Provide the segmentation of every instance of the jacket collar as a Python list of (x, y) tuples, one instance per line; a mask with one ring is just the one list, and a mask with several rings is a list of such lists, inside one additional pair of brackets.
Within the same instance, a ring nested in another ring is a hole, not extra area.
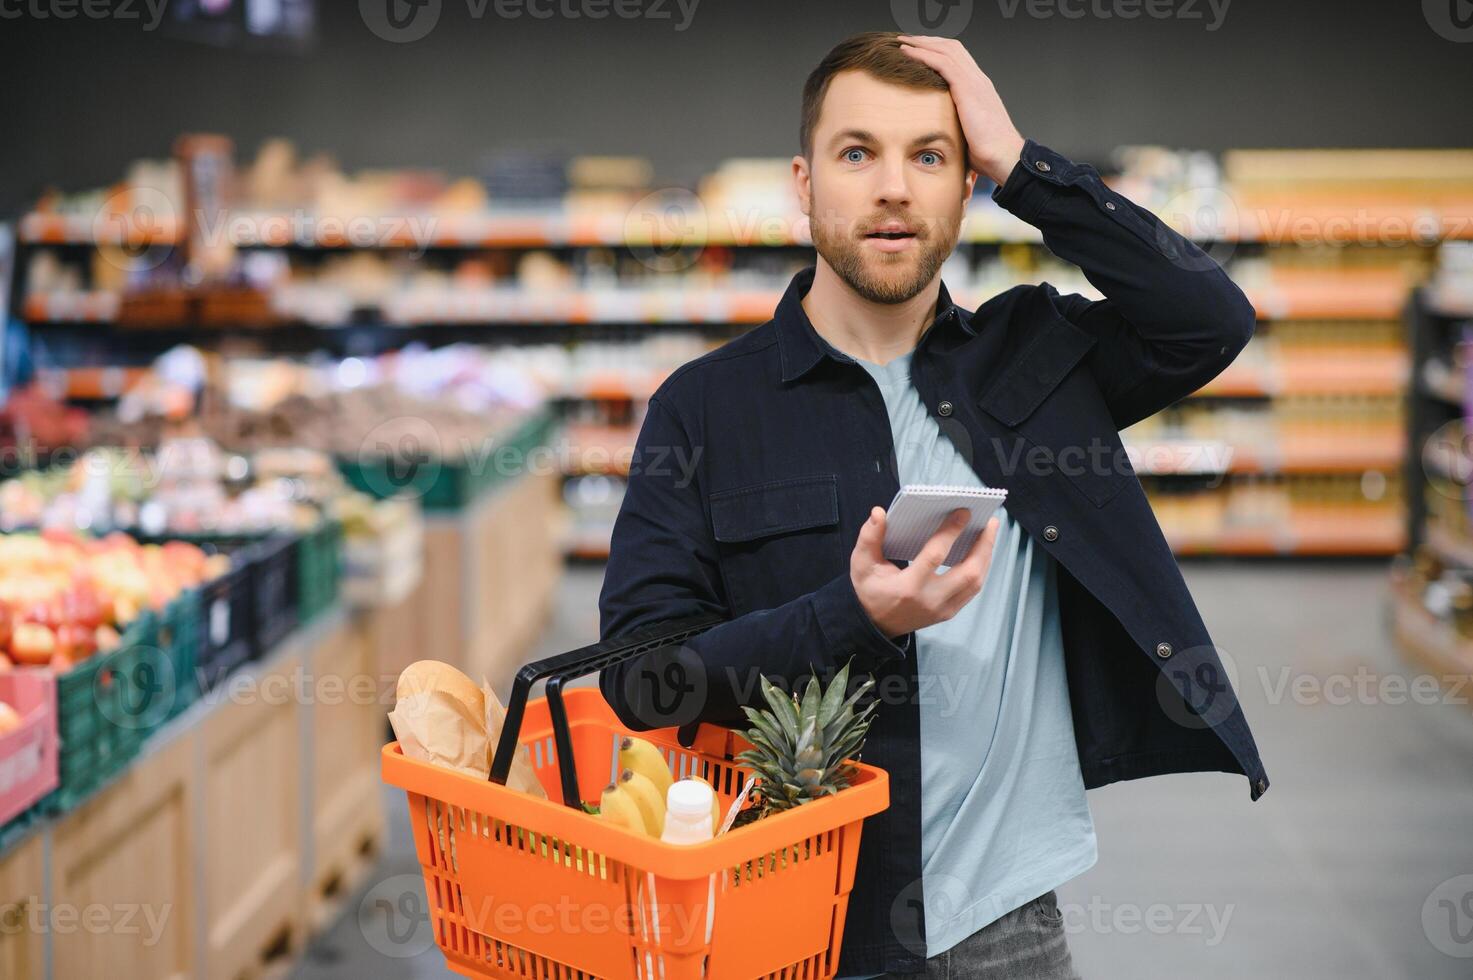
[[(832, 346), (814, 328), (801, 303), (812, 286), (816, 271), (816, 266), (809, 266), (799, 271), (792, 279), (777, 307), (774, 315), (783, 381), (788, 382), (803, 376), (826, 357), (843, 362), (852, 362), (852, 358)], [(947, 287), (942, 281), (939, 285), (935, 320), (932, 326), (958, 325), (967, 335), (976, 336), (969, 316), (953, 303)]]

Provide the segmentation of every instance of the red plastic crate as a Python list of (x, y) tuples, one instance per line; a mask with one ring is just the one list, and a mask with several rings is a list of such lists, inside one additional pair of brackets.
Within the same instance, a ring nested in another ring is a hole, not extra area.
[(0, 675), (0, 700), (10, 705), (21, 715), (23, 722), (19, 728), (0, 736), (0, 826), (8, 823), (58, 786), (58, 749), (56, 683), (54, 676), (47, 670), (18, 669)]

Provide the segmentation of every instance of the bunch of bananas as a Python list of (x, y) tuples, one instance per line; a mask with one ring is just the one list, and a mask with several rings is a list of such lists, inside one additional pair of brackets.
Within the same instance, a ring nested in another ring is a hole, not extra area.
[[(629, 830), (659, 839), (664, 831), (666, 795), (674, 779), (663, 753), (649, 741), (625, 735), (621, 740), (618, 754), (620, 769), (619, 776), (602, 791), (598, 815), (603, 819)], [(722, 813), (720, 799), (713, 794), (712, 815), (713, 837), (720, 828)], [(711, 785), (703, 777), (693, 776), (689, 778)]]

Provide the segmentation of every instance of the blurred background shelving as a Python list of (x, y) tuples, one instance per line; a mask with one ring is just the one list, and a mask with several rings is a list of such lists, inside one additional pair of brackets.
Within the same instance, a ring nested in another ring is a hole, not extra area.
[[(229, 355), (307, 353), (357, 363), (402, 349), (479, 348), (491, 374), (532, 378), (561, 420), (570, 557), (602, 558), (646, 398), (669, 370), (770, 317), (790, 274), (813, 260), (785, 160), (726, 160), (691, 187), (656, 187), (650, 161), (635, 157), (539, 157), (491, 166), (481, 180), (412, 169), (345, 174), (323, 156), (303, 160), (286, 140), (269, 140), (242, 162), (224, 137), (185, 136), (171, 159), (137, 161), (118, 184), (92, 191), (48, 194), (19, 220), (12, 311), (25, 324), (41, 387), (56, 398), (106, 403), (139, 383), (152, 360), (179, 343)], [(1127, 146), (1099, 165), (1110, 182), (1202, 245), (1246, 291), (1260, 314), (1258, 334), (1231, 368), (1201, 391), (1123, 434), (1170, 541), (1180, 554), (1277, 555), (1390, 555), (1406, 546), (1402, 474), (1410, 361), (1400, 320), (1412, 290), (1431, 275), (1437, 243), (1473, 239), (1473, 154), (1465, 151), (1231, 151), (1223, 155)], [(1076, 270), (1051, 257), (1032, 228), (1004, 212), (979, 187), (958, 248), (942, 272), (957, 301), (971, 308), (1016, 283), (1049, 281), (1061, 290), (1100, 295)], [(202, 204), (186, 184), (204, 162), (228, 175), (221, 197)]]

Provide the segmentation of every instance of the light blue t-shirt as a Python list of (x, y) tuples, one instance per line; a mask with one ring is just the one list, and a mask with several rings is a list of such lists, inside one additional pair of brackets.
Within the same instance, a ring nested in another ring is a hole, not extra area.
[[(1054, 559), (1003, 510), (989, 570), (982, 590), (952, 618), (915, 632), (921, 729), (922, 849), (926, 957), (938, 955), (1015, 908), (1079, 875), (1097, 862), (1096, 837), (1077, 755), (1064, 663)], [(882, 365), (856, 359), (879, 384), (891, 423), (901, 484), (985, 485), (925, 407), (910, 380), (911, 353)]]

